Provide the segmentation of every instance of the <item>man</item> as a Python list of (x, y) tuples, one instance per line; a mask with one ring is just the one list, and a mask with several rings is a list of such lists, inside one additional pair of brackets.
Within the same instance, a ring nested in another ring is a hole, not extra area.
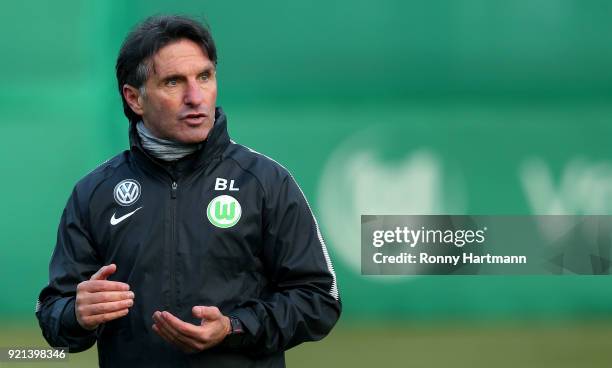
[(67, 347), (74, 353), (98, 344), (99, 362), (102, 367), (145, 366), (284, 367), (284, 351), (302, 342), (323, 338), (337, 322), (341, 309), (334, 271), (324, 242), (306, 199), (290, 174), (276, 162), (229, 139), (223, 110), (215, 108), (217, 92), (215, 44), (208, 30), (192, 19), (175, 16), (160, 16), (147, 19), (127, 36), (117, 58), (116, 73), (125, 113), (130, 122), (130, 149), (107, 161), (77, 183), (61, 218), (56, 247), (50, 262), (50, 283), (40, 293), (36, 314), (45, 338), (52, 346)]

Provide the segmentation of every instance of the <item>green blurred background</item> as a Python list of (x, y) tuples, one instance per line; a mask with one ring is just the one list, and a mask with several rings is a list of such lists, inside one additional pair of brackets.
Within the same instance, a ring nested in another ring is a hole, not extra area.
[[(75, 0), (14, 2), (1, 4), (0, 112), (3, 143), (0, 147), (2, 210), (0, 214), (0, 347), (44, 346), (34, 315), (37, 294), (47, 281), (47, 269), (61, 212), (74, 183), (104, 160), (127, 148), (127, 124), (115, 86), (114, 62), (123, 37), (139, 20), (156, 13), (181, 13), (208, 20), (219, 49), (219, 104), (225, 109), (232, 138), (276, 159), (291, 170), (310, 200), (319, 219), (337, 271), (344, 312), (338, 327), (322, 342), (305, 344), (287, 352), (289, 367), (326, 366), (368, 367), (374, 365), (432, 367), (609, 367), (612, 363), (612, 280), (607, 276), (493, 277), (364, 277), (359, 270), (359, 215), (368, 214), (612, 214), (612, 159), (609, 145), (612, 129), (612, 2), (604, 0), (520, 0), (348, 1), (268, 2)], [(72, 357), (72, 366), (97, 366), (95, 349)]]

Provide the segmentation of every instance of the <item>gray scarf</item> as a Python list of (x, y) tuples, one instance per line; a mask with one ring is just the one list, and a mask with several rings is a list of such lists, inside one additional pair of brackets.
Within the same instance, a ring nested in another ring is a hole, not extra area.
[(159, 138), (153, 135), (153, 133), (148, 129), (146, 127), (142, 121), (139, 121), (136, 126), (137, 132), (141, 140), (143, 147), (147, 153), (158, 159), (165, 161), (174, 161), (182, 158), (196, 151), (201, 147), (201, 143), (187, 144)]

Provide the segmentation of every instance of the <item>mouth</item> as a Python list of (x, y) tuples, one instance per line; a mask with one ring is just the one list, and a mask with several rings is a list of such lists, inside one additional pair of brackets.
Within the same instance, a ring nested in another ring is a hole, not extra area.
[(188, 125), (195, 126), (202, 124), (207, 117), (208, 115), (204, 113), (193, 113), (189, 114), (186, 114), (179, 119), (185, 121)]

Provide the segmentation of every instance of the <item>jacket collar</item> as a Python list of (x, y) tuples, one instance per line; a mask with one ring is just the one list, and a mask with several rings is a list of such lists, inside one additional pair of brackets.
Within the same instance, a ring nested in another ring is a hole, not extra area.
[[(177, 161), (175, 165), (180, 167), (180, 171), (196, 170), (200, 167), (207, 165), (214, 158), (220, 156), (229, 144), (230, 140), (227, 130), (227, 121), (226, 116), (221, 107), (215, 108), (215, 122), (206, 139), (199, 150)], [(130, 123), (129, 133), (130, 151), (136, 157), (137, 161), (156, 171), (163, 167), (175, 180), (175, 174), (168, 169), (171, 164), (165, 163), (152, 157), (143, 148), (134, 123)]]

